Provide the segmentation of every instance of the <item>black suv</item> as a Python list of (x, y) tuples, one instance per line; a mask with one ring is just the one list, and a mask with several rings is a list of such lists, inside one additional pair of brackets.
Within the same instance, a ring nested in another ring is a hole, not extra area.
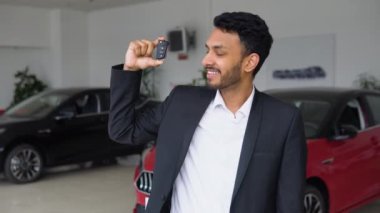
[[(45, 167), (65, 164), (82, 162), (92, 160), (100, 160), (135, 153), (139, 153), (143, 147), (131, 147), (126, 145), (122, 145), (112, 141), (108, 138), (107, 126), (109, 106), (109, 89), (103, 88), (72, 88), (68, 89), (59, 89), (47, 91), (34, 96), (7, 110), (4, 114), (0, 116), (0, 172), (3, 171), (7, 179), (16, 183), (25, 183), (34, 181), (40, 177), (42, 172)], [(155, 103), (147, 99), (142, 98), (137, 109), (143, 109), (147, 106)]]

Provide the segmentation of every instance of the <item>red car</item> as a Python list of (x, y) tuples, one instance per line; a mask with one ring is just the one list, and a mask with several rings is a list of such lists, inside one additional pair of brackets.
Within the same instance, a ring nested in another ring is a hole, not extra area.
[[(305, 212), (322, 213), (348, 212), (380, 197), (380, 92), (352, 89), (320, 88), (289, 89), (273, 90), (265, 92), (286, 102), (292, 103), (300, 109), (303, 115), (305, 132), (307, 138), (308, 154), (306, 188), (304, 200)], [(153, 173), (155, 157), (155, 150), (153, 146), (143, 154), (142, 162), (135, 170), (136, 204), (134, 212), (143, 212), (152, 187)]]

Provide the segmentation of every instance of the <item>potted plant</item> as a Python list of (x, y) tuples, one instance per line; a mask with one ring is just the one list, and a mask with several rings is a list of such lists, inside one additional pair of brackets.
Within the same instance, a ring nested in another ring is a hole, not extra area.
[(16, 72), (15, 76), (16, 80), (14, 91), (13, 100), (10, 106), (10, 107), (24, 100), (29, 97), (34, 95), (46, 89), (47, 85), (43, 82), (37, 78), (38, 77), (34, 74), (30, 74), (29, 72), (29, 68), (27, 66), (24, 70), (20, 70)]
[(360, 75), (359, 73), (359, 77), (355, 82), (355, 84), (359, 86), (359, 87), (363, 89), (376, 90), (380, 90), (380, 81), (374, 76), (367, 73), (361, 73)]

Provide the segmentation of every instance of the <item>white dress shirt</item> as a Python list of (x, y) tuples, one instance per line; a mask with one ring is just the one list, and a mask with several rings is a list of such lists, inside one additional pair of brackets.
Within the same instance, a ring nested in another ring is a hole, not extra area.
[(219, 91), (217, 91), (215, 98), (209, 105), (204, 114), (195, 131), (183, 164), (174, 184), (171, 205), (171, 213), (228, 213), (230, 209), (232, 195), (244, 136), (253, 100), (254, 92), (254, 87), (252, 93), (242, 106), (235, 114), (228, 110)]

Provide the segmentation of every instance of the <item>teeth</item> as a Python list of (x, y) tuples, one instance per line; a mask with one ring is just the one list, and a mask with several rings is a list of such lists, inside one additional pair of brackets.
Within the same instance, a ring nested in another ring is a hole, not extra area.
[(219, 73), (216, 71), (208, 71), (207, 74), (210, 75), (217, 75)]
[(209, 73), (212, 74), (218, 73), (218, 70), (214, 69), (210, 69), (206, 71)]

